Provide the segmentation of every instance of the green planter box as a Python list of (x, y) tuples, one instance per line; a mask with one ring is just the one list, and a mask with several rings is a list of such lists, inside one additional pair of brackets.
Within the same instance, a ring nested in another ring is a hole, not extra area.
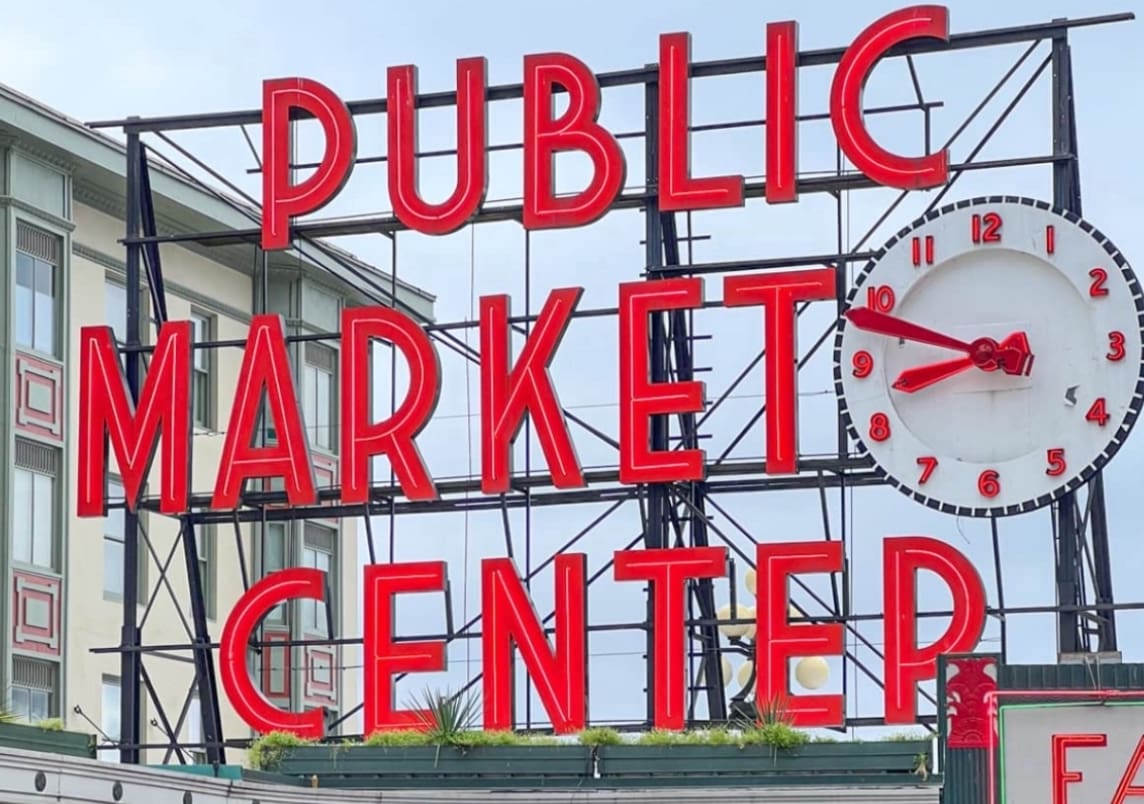
[(592, 748), (577, 745), (557, 746), (479, 746), (466, 749), (427, 746), (401, 747), (319, 745), (295, 747), (285, 750), (277, 762), (263, 770), (305, 779), (318, 775), (321, 787), (403, 788), (425, 786), (452, 787), (564, 786), (578, 784), (586, 777), (591, 779), (593, 763)]
[(14, 723), (0, 723), (0, 747), (95, 759), (95, 749), (96, 743), (94, 735), (68, 731), (45, 729), (37, 726)]
[(835, 779), (852, 783), (887, 781), (887, 777), (903, 780), (910, 778), (916, 769), (920, 755), (930, 756), (931, 743), (927, 741), (810, 743), (787, 749), (759, 746), (686, 745), (664, 746), (610, 745), (598, 748), (600, 783), (655, 785), (676, 785), (694, 782), (731, 784), (735, 783), (792, 784), (809, 782), (819, 784)]
[(677, 745), (673, 746), (611, 745), (594, 748), (578, 745), (546, 746), (480, 746), (467, 749), (452, 748), (313, 745), (286, 748), (274, 763), (262, 769), (310, 784), (316, 776), (318, 787), (393, 789), (420, 787), (457, 788), (551, 787), (602, 788), (705, 785), (884, 784), (924, 784), (926, 780), (915, 773), (920, 755), (930, 756), (930, 741), (891, 741), (863, 743), (812, 743), (785, 750), (764, 746)]

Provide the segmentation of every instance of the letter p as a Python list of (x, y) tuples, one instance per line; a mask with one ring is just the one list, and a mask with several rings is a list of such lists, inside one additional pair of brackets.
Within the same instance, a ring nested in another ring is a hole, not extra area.
[[(290, 221), (292, 217), (318, 210), (334, 198), (348, 179), (356, 157), (356, 136), (352, 117), (347, 107), (332, 90), (314, 80), (302, 78), (268, 79), (263, 83), (263, 195), (262, 248), (266, 250), (284, 249), (290, 245)], [(326, 141), (324, 154), (315, 172), (297, 185), (291, 183), (291, 111), (299, 108), (313, 115), (321, 123)]]

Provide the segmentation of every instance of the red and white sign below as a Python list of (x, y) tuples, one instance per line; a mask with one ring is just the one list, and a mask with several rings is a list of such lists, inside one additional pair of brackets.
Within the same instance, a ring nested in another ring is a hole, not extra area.
[[(566, 53), (526, 54), (523, 65), (523, 226), (531, 230), (584, 226), (602, 217), (621, 194), (626, 176), (626, 160), (617, 138), (599, 123), (601, 83), (585, 63)], [(335, 198), (350, 177), (356, 159), (355, 120), (347, 105), (328, 87), (312, 79), (295, 77), (266, 80), (263, 89), (263, 130), (262, 247), (267, 250), (285, 249), (291, 245), (290, 223), (296, 217), (319, 210)], [(396, 219), (411, 230), (438, 236), (458, 230), (480, 210), (487, 191), (487, 72), (485, 58), (465, 58), (456, 63), (457, 178), (453, 192), (443, 203), (429, 203), (420, 196), (417, 179), (416, 66), (390, 67), (387, 74), (388, 192)], [(880, 146), (864, 125), (862, 91), (875, 65), (895, 47), (915, 39), (949, 40), (949, 14), (943, 5), (914, 5), (887, 14), (862, 31), (840, 59), (829, 93), (830, 118), (839, 148), (857, 169), (877, 184), (911, 190), (945, 185), (949, 171), (947, 149), (921, 156), (902, 156)], [(660, 36), (658, 87), (658, 203), (666, 212), (743, 206), (744, 175), (697, 177), (690, 175), (690, 34), (679, 32)], [(766, 185), (765, 198), (771, 204), (797, 201), (797, 23), (785, 20), (765, 26)], [(291, 184), (291, 118), (301, 111), (318, 119), (325, 136), (325, 151), (317, 169), (299, 184)], [(594, 172), (584, 188), (574, 194), (556, 193), (555, 154), (577, 150), (591, 160)], [(566, 111), (554, 118), (554, 95), (558, 90), (568, 94)]]
[[(1118, 702), (1115, 698), (1107, 701), (1035, 704), (1018, 702), (1001, 706), (999, 713), (1000, 778), (992, 791), (991, 799), (1009, 804), (1122, 804), (1144, 800), (1144, 700)], [(1052, 696), (1051, 690), (1041, 696)]]

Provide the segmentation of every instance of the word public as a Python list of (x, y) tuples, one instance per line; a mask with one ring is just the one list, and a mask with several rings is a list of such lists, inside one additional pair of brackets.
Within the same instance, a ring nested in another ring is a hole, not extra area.
[[(586, 64), (568, 53), (527, 54), (523, 61), (523, 228), (530, 230), (575, 227), (592, 223), (606, 213), (624, 188), (627, 162), (618, 139), (598, 122), (602, 83)], [(266, 80), (263, 85), (262, 126), (263, 133), (262, 248), (271, 251), (291, 246), (291, 219), (321, 209), (338, 195), (349, 179), (356, 160), (357, 140), (352, 109), (329, 88), (313, 79), (295, 77)], [(387, 69), (387, 183), (394, 216), (407, 229), (438, 236), (458, 230), (483, 207), (488, 183), (486, 59), (479, 57), (457, 60), (455, 100), (434, 96), (434, 105), (456, 105), (456, 183), (447, 200), (432, 204), (419, 194), (417, 175), (417, 68), (410, 64)], [(943, 5), (916, 5), (889, 13), (868, 26), (842, 54), (828, 96), (830, 118), (838, 146), (854, 167), (877, 185), (917, 190), (946, 184), (949, 173), (948, 150), (908, 157), (879, 146), (864, 123), (862, 91), (877, 62), (896, 48), (920, 39), (949, 41), (949, 14)], [(692, 177), (690, 165), (690, 33), (660, 35), (657, 83), (656, 185), (659, 210), (680, 211), (743, 206), (746, 186), (742, 175)], [(785, 21), (766, 25), (765, 84), (765, 199), (771, 204), (798, 200), (797, 22)], [(293, 183), (291, 121), (304, 116), (316, 118), (324, 133), (324, 153), (314, 172), (297, 184)], [(574, 151), (586, 155), (593, 165), (591, 180), (576, 194), (556, 194), (555, 155)], [(566, 111), (554, 117), (556, 92), (567, 93)]]

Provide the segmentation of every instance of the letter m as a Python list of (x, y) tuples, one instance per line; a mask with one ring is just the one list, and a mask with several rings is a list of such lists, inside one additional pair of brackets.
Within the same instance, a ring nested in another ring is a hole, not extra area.
[(105, 516), (107, 477), (108, 441), (113, 449), (129, 509), (135, 509), (159, 439), (162, 443), (162, 479), (160, 511), (173, 514), (186, 511), (189, 495), (189, 465), (191, 422), (189, 390), (191, 367), (191, 322), (163, 322), (136, 405), (132, 400), (110, 326), (82, 327), (79, 335), (80, 361), (78, 488), (77, 515), (83, 517)]

